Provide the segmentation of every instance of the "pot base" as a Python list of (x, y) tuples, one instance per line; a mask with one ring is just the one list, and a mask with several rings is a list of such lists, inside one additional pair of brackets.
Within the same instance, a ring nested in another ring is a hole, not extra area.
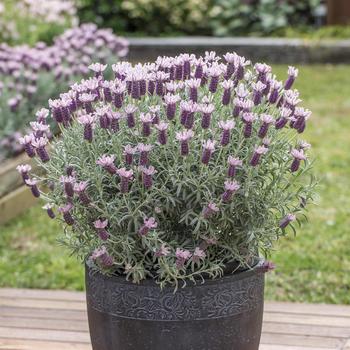
[(214, 280), (209, 280), (204, 284), (188, 286), (174, 293), (173, 288), (166, 288), (162, 290), (152, 281), (145, 281), (139, 285), (129, 283), (122, 277), (107, 277), (98, 273), (94, 273), (87, 267), (86, 274), (88, 313), (91, 338), (93, 350), (258, 350), (261, 332), (263, 308), (264, 275), (257, 266), (251, 270)]

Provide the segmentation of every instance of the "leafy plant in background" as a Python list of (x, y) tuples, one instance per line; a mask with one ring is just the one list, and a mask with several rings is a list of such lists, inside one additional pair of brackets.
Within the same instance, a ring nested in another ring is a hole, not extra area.
[(210, 25), (214, 34), (219, 36), (252, 34), (257, 35), (267, 35), (294, 24), (298, 26), (309, 25), (313, 23), (313, 13), (316, 7), (320, 4), (321, 0), (303, 0), (299, 1), (285, 0), (226, 0), (214, 0), (212, 9), (210, 11)]
[(22, 148), (18, 146), (17, 142), (26, 124), (32, 119), (32, 115), (38, 107), (46, 105), (49, 98), (53, 99), (59, 96), (59, 93), (75, 82), (87, 75), (88, 71), (86, 66), (95, 60), (110, 62), (111, 57), (124, 57), (128, 51), (128, 44), (126, 40), (116, 36), (109, 30), (98, 29), (94, 24), (87, 24), (68, 30), (56, 39), (51, 47), (39, 42), (33, 49), (26, 45), (11, 47), (5, 44), (0, 45), (0, 79), (1, 83), (0, 90), (0, 159), (21, 152)]
[(192, 34), (209, 34), (209, 29), (206, 21), (208, 9), (210, 5), (210, 0), (172, 0), (168, 1), (162, 0), (137, 0), (133, 1), (125, 0), (121, 0), (112, 2), (107, 0), (98, 1), (96, 0), (80, 0), (78, 4), (80, 18), (83, 22), (93, 20), (102, 25), (110, 27), (119, 32), (140, 33), (147, 35), (152, 35), (177, 34), (181, 33)]
[[(299, 72), (294, 67), (289, 68), (287, 81), (277, 81), (268, 65), (259, 63), (252, 67), (250, 62), (234, 53), (227, 53), (222, 61), (213, 51), (201, 58), (185, 54), (175, 57), (160, 57), (155, 63), (133, 66), (128, 63), (118, 63), (112, 66), (115, 76), (115, 80), (106, 80), (103, 75), (107, 65), (94, 64), (89, 67), (96, 75), (90, 82), (83, 81), (51, 104), (51, 114), (61, 130), (61, 137), (53, 142), (50, 153), (46, 150), (47, 139), (44, 133), (38, 132), (37, 123), (44, 128), (49, 110), (39, 111), (36, 127), (23, 140), (28, 155), (37, 158), (39, 164), (46, 173), (43, 177), (32, 175), (30, 167), (24, 165), (17, 168), (35, 197), (42, 196), (47, 202), (44, 208), (52, 219), (57, 215), (65, 225), (63, 241), (73, 252), (96, 268), (107, 274), (123, 274), (135, 282), (148, 278), (154, 278), (163, 285), (205, 276), (218, 277), (228, 263), (236, 264), (236, 268), (251, 266), (261, 251), (267, 255), (275, 242), (295, 220), (302, 217), (306, 206), (312, 199), (314, 180), (309, 174), (312, 164), (306, 155), (310, 145), (296, 137), (304, 131), (311, 112), (299, 106), (299, 93), (291, 88)], [(52, 189), (49, 193), (39, 192), (40, 184)]]
[(39, 41), (43, 41), (50, 43), (54, 37), (60, 34), (66, 29), (78, 25), (78, 19), (76, 15), (76, 8), (74, 0), (20, 0), (16, 1), (10, 0), (0, 0), (0, 37), (2, 42), (6, 42), (12, 44), (26, 44), (33, 45)]

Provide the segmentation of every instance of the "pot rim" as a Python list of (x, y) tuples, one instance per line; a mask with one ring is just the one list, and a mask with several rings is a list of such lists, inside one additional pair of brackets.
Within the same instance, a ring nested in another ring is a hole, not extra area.
[[(201, 287), (216, 284), (223, 284), (244, 279), (258, 273), (262, 273), (264, 272), (261, 268), (265, 261), (263, 258), (259, 258), (256, 263), (256, 264), (246, 270), (235, 273), (227, 274), (221, 277), (212, 279), (210, 278), (204, 278), (203, 282), (200, 278), (197, 283), (190, 280), (185, 282), (179, 281), (179, 285), (177, 290), (181, 290), (182, 288), (195, 287)], [(152, 287), (156, 288), (160, 288), (159, 284), (153, 279), (145, 279), (138, 283), (134, 283), (130, 281), (126, 280), (125, 276), (117, 275), (105, 275), (100, 272), (96, 270), (92, 270), (86, 261), (85, 266), (86, 274), (89, 276), (98, 275), (98, 278), (105, 280), (112, 280), (120, 284), (130, 285), (134, 285), (141, 288), (148, 288)], [(162, 290), (167, 291), (171, 290), (174, 291), (174, 285), (168, 285), (162, 288)]]

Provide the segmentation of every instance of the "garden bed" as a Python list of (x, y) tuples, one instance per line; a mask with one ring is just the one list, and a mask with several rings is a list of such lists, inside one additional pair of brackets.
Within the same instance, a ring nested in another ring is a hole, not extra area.
[(168, 56), (175, 55), (181, 52), (186, 52), (200, 55), (207, 51), (215, 51), (220, 55), (230, 52), (235, 51), (239, 54), (248, 57), (253, 61), (266, 61), (270, 63), (296, 64), (305, 63), (313, 64), (316, 63), (330, 63), (337, 64), (350, 62), (350, 40), (312, 40), (280, 38), (227, 37), (225, 38), (209, 37), (183, 37), (161, 38), (149, 37), (147, 38), (127, 38), (130, 42), (130, 49), (128, 58), (133, 62), (142, 61), (150, 61), (155, 59), (159, 56), (167, 55)]

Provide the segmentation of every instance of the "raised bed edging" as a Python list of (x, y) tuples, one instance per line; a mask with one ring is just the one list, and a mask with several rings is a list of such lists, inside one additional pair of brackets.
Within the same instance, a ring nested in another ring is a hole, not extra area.
[(314, 64), (319, 63), (331, 63), (335, 64), (350, 63), (350, 40), (329, 40), (309, 41), (301, 39), (238, 37), (223, 38), (211, 37), (184, 37), (164, 38), (149, 37), (145, 38), (127, 38), (130, 42), (130, 48), (128, 59), (134, 62), (155, 60), (159, 56), (173, 56), (183, 52), (203, 55), (205, 51), (215, 51), (220, 55), (230, 52), (235, 51), (239, 54), (245, 56), (254, 62), (261, 61), (265, 61), (271, 63), (297, 64), (304, 63)]

